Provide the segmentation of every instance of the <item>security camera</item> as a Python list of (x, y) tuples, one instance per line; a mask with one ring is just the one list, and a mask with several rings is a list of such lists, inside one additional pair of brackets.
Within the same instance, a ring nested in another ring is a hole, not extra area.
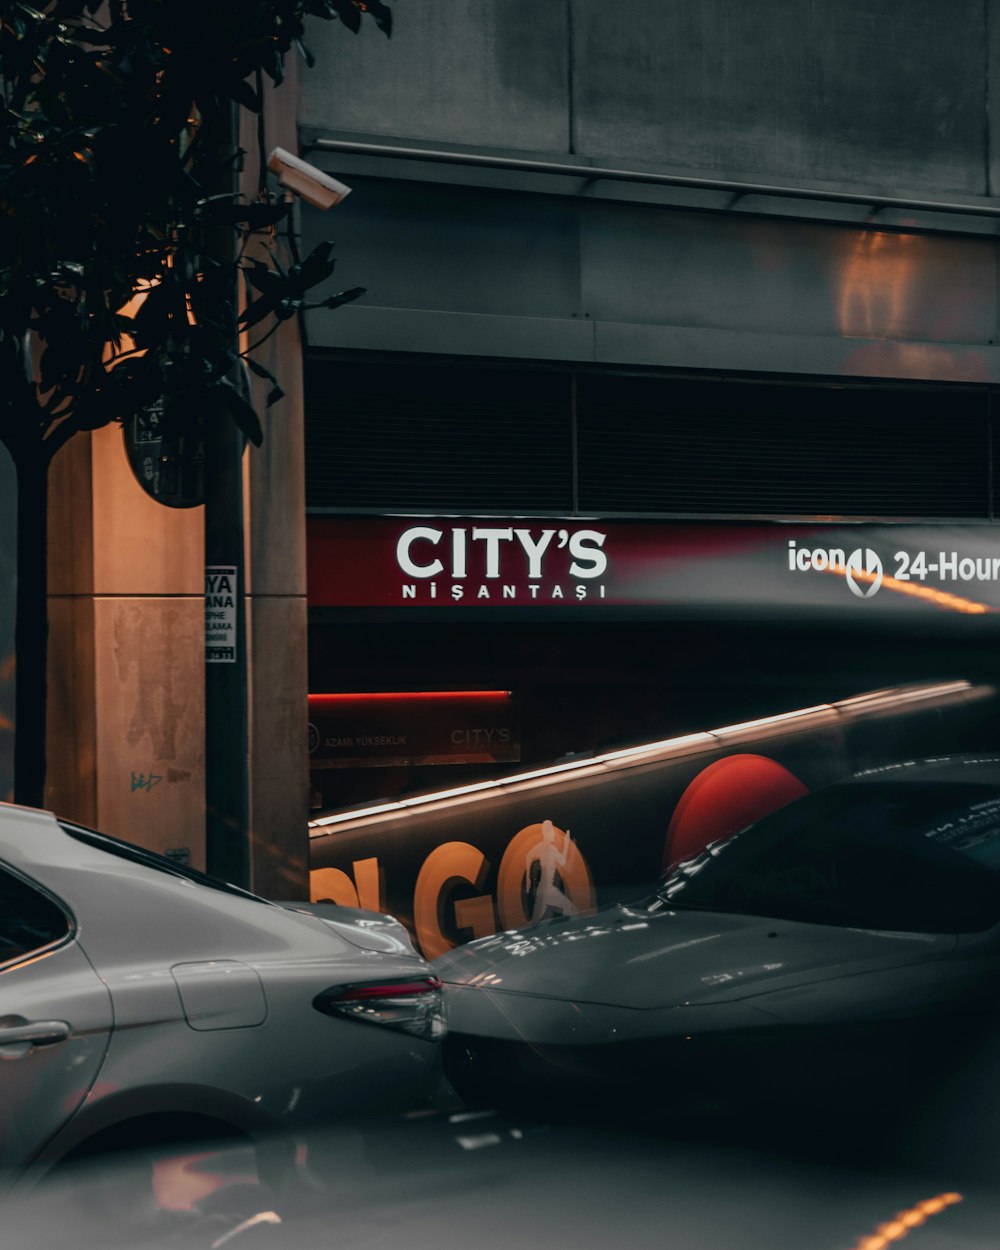
[(307, 162), (280, 147), (276, 147), (270, 154), (267, 164), (268, 169), (277, 175), (280, 185), (298, 195), (308, 203), (322, 210), (328, 210), (343, 200), (352, 191), (349, 187)]

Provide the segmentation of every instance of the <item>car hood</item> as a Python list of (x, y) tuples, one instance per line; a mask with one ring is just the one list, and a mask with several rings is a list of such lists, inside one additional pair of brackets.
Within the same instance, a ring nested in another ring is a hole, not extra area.
[(448, 985), (543, 996), (563, 1000), (639, 1008), (651, 1008), (731, 1001), (799, 984), (941, 958), (957, 946), (954, 935), (933, 935), (852, 929), (703, 911), (657, 910), (616, 904), (585, 915), (557, 918), (519, 930), (504, 932), (451, 951), (433, 962), (437, 972)]

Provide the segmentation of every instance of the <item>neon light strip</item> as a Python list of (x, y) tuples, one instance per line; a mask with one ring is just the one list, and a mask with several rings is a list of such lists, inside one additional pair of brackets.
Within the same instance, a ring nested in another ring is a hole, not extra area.
[(514, 793), (670, 759), (725, 745), (727, 739), (743, 736), (758, 737), (796, 726), (813, 728), (832, 719), (856, 720), (918, 703), (932, 705), (962, 698), (982, 698), (995, 692), (991, 686), (973, 686), (968, 680), (955, 682), (892, 688), (871, 692), (829, 704), (822, 704), (694, 734), (686, 735), (516, 774), (505, 778), (476, 783), (317, 818), (309, 821), (310, 837), (320, 837), (349, 825), (360, 826), (416, 811), (480, 801), (498, 793)]
[(948, 1207), (963, 1201), (962, 1195), (956, 1192), (948, 1192), (923, 1201), (905, 1210), (897, 1212), (893, 1218), (878, 1225), (874, 1232), (859, 1239), (851, 1250), (884, 1250), (894, 1243), (900, 1241), (916, 1228), (920, 1227), (931, 1217), (941, 1213)]
[[(918, 598), (944, 608), (962, 613), (978, 615), (992, 613), (996, 610), (988, 605), (924, 585), (898, 579), (886, 574), (880, 584), (885, 588), (910, 597)], [(872, 584), (877, 580), (877, 575), (861, 570), (855, 570), (851, 573), (855, 580)], [(847, 567), (841, 564), (833, 564), (828, 569), (818, 571), (841, 575), (847, 575)]]
[(454, 691), (375, 692), (365, 693), (310, 693), (308, 699), (310, 704), (374, 702), (379, 701), (418, 701), (451, 700), (455, 701), (470, 700), (480, 701), (487, 700), (509, 700), (512, 696), (512, 691), (492, 690), (471, 691), (467, 690)]

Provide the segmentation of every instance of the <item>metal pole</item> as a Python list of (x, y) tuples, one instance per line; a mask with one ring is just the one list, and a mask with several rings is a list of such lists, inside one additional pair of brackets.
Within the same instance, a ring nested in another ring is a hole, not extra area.
[(242, 434), (227, 415), (222, 414), (205, 436), (205, 559), (206, 603), (205, 733), (206, 860), (208, 872), (234, 884), (250, 888), (248, 687), (243, 527)]
[[(252, 884), (249, 833), (249, 714), (245, 582), (243, 484), (244, 436), (228, 413), (220, 408), (208, 415), (205, 425), (205, 609), (206, 615), (205, 730), (206, 866), (211, 874), (247, 889)], [(224, 129), (221, 145), (227, 156), (236, 150), (235, 108)], [(234, 257), (235, 239), (230, 235), (220, 240), (220, 252), (230, 264)], [(233, 341), (237, 341), (237, 292), (234, 283), (231, 295)], [(236, 189), (236, 173), (233, 169), (228, 190)]]

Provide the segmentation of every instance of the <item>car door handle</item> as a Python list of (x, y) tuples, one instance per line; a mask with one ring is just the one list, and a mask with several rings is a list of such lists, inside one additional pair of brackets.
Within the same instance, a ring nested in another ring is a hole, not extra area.
[(38, 1046), (57, 1044), (68, 1039), (71, 1033), (70, 1027), (66, 1022), (54, 1020), (28, 1022), (18, 1025), (0, 1027), (0, 1047), (26, 1043)]

